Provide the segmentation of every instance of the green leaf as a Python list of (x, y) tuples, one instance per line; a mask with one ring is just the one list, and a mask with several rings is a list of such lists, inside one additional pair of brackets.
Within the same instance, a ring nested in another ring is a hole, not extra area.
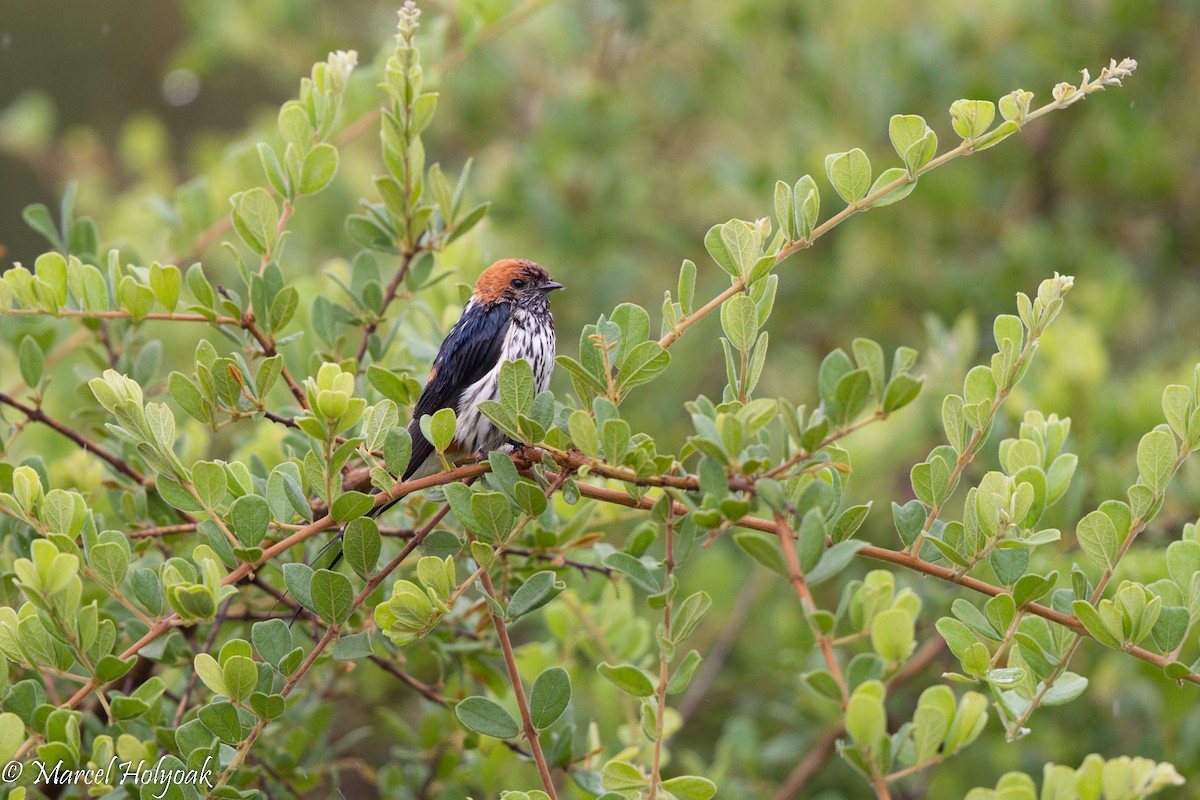
[[(249, 705), (254, 714), (265, 720), (272, 720), (282, 716), (286, 708), (285, 700), (281, 695), (275, 694), (269, 695), (256, 691), (249, 696)], [(334, 643), (335, 659), (337, 656), (337, 642)], [(297, 648), (294, 652), (298, 655), (301, 651)]]
[(682, 263), (679, 276), (678, 285), (679, 302), (683, 314), (691, 314), (693, 307), (697, 269), (695, 263), (686, 258)]
[(198, 717), (205, 727), (222, 741), (228, 744), (234, 744), (242, 740), (242, 729), (236, 708), (231, 702), (221, 701), (202, 706), (198, 712)]
[(201, 504), (208, 509), (212, 509), (219, 505), (227, 492), (228, 480), (227, 474), (224, 466), (216, 462), (202, 462), (195, 463), (192, 469), (192, 483)]
[(1122, 645), (1119, 631), (1111, 631), (1095, 608), (1084, 600), (1075, 600), (1072, 604), (1072, 609), (1074, 613), (1080, 620), (1091, 635), (1098, 641), (1107, 646), (1119, 649)]
[(631, 430), (628, 422), (620, 418), (606, 419), (601, 426), (601, 438), (605, 457), (611, 463), (618, 465), (622, 464), (629, 447), (631, 436)]
[(669, 694), (677, 694), (686, 690), (702, 658), (697, 650), (690, 650), (680, 662), (668, 683), (667, 690)]
[(89, 563), (98, 580), (103, 586), (114, 589), (120, 587), (127, 573), (130, 561), (129, 551), (117, 543), (109, 541), (93, 545), (88, 552)]
[(1101, 511), (1093, 511), (1086, 516), (1078, 524), (1076, 535), (1081, 547), (1088, 558), (1098, 565), (1108, 567), (1114, 565), (1120, 544), (1117, 531), (1110, 517)]
[(522, 414), (529, 415), (534, 400), (534, 379), (531, 365), (524, 358), (514, 361), (503, 361), (500, 367), (498, 386), (500, 403), (514, 421)]
[(707, 778), (696, 776), (685, 775), (669, 779), (662, 783), (662, 787), (672, 795), (680, 800), (708, 800), (715, 795), (717, 788), (716, 784)]
[(43, 236), (56, 249), (65, 251), (67, 249), (56, 226), (53, 222), (48, 208), (43, 203), (35, 203), (25, 207), (22, 212), (22, 218), (32, 229)]
[(798, 180), (793, 188), (794, 198), (794, 209), (798, 231), (801, 237), (806, 240), (810, 239), (813, 229), (816, 225), (820, 209), (820, 194), (815, 180), (809, 175), (804, 175)]
[(291, 631), (286, 622), (281, 619), (273, 619), (256, 622), (251, 626), (251, 639), (255, 649), (265, 662), (276, 666), (293, 648)]
[(245, 495), (235, 500), (230, 509), (230, 518), (233, 524), (233, 531), (239, 540), (247, 547), (257, 547), (265, 537), (271, 520), (271, 512), (266, 499), (257, 495)]
[(233, 213), (233, 219), (235, 230), (250, 249), (260, 255), (267, 255), (273, 251), (279, 222), (279, 211), (275, 201), (266, 190), (256, 187), (239, 195)]
[(288, 563), (283, 565), (283, 569), (285, 585), (289, 593), (306, 609), (315, 611), (312, 598), (311, 585), (314, 572), (307, 564), (299, 563)]
[(424, 418), (421, 422), (422, 432), (426, 435), (430, 442), (438, 452), (445, 452), (453, 442), (457, 424), (455, 411), (451, 408), (442, 408), (430, 417), (427, 431)]
[(162, 304), (168, 313), (173, 312), (177, 305), (182, 280), (180, 270), (173, 265), (162, 265), (156, 262), (151, 265), (149, 272), (149, 279), (150, 287), (158, 301)]
[(194, 667), (202, 682), (215, 694), (229, 696), (229, 691), (226, 685), (221, 665), (208, 653), (197, 653), (194, 658)]
[(847, 508), (839, 514), (831, 532), (831, 536), (835, 544), (848, 539), (854, 535), (864, 522), (872, 507), (872, 502)]
[(516, 519), (508, 500), (500, 492), (477, 492), (470, 496), (470, 510), (477, 527), (474, 532), (490, 542), (498, 542), (504, 540), (512, 529)]
[(655, 693), (655, 687), (649, 676), (637, 667), (628, 664), (614, 665), (604, 662), (597, 667), (599, 673), (623, 691), (635, 697), (649, 697)]
[(913, 616), (903, 608), (893, 607), (879, 613), (872, 622), (871, 633), (872, 646), (876, 653), (888, 663), (900, 663), (909, 656), (915, 647), (915, 632)]
[(599, 455), (599, 435), (595, 421), (587, 411), (580, 409), (573, 411), (568, 419), (568, 431), (575, 446), (587, 456), (594, 458)]
[(339, 522), (344, 522), (361, 517), (372, 509), (375, 504), (375, 495), (367, 494), (356, 491), (348, 491), (337, 497), (331, 506), (330, 511), (332, 518)]
[(741, 220), (734, 220), (726, 221), (720, 228), (720, 239), (735, 271), (730, 274), (741, 277), (745, 277), (759, 256), (759, 247), (757, 239), (749, 224)]
[(1016, 123), (1011, 121), (1004, 121), (999, 126), (975, 140), (974, 150), (978, 152), (992, 147), (1020, 130), (1020, 126)]
[(369, 578), (375, 570), (381, 550), (381, 538), (378, 526), (374, 520), (368, 517), (360, 517), (348, 523), (343, 535), (343, 553), (347, 563), (360, 577)]
[(835, 391), (835, 398), (840, 411), (838, 415), (838, 421), (843, 424), (848, 424), (857, 418), (867, 407), (871, 400), (871, 382), (870, 377), (866, 369), (855, 369), (845, 374), (838, 380)]
[(37, 388), (41, 381), (44, 365), (44, 360), (41, 348), (33, 337), (27, 335), (22, 338), (19, 348), (19, 367), (20, 373), (26, 385), (32, 388)]
[(826, 550), (817, 566), (807, 574), (806, 579), (810, 586), (816, 585), (836, 575), (851, 563), (858, 551), (870, 544), (862, 540), (850, 539), (835, 544)]
[(329, 184), (335, 176), (338, 166), (338, 152), (333, 145), (326, 143), (320, 143), (307, 153), (304, 159), (301, 171), (299, 188), (302, 195), (308, 195), (318, 192)]
[(111, 698), (110, 705), (113, 718), (119, 720), (129, 720), (137, 718), (149, 710), (150, 705), (139, 698), (118, 695)]
[(1043, 705), (1050, 706), (1066, 704), (1080, 696), (1086, 689), (1089, 683), (1088, 679), (1069, 671), (1063, 673), (1055, 683), (1045, 693), (1042, 700)]
[(741, 549), (761, 564), (782, 575), (788, 575), (788, 569), (783, 559), (777, 537), (759, 531), (745, 531), (734, 534), (734, 541)]
[(858, 148), (847, 152), (830, 154), (824, 159), (828, 179), (838, 193), (847, 204), (854, 205), (868, 193), (871, 182), (871, 165), (864, 151)]
[(472, 696), (464, 699), (455, 706), (455, 714), (463, 725), (476, 733), (500, 739), (512, 739), (518, 736), (520, 729), (517, 723), (507, 711), (494, 701), (482, 696)]
[(1169, 653), (1175, 650), (1182, 643), (1190, 628), (1190, 617), (1187, 608), (1176, 606), (1167, 606), (1162, 608), (1158, 618), (1151, 631), (1154, 641), (1160, 652)]
[(983, 135), (992, 124), (995, 114), (995, 105), (988, 101), (959, 99), (952, 104), (950, 110), (952, 125), (955, 131), (962, 139), (967, 140), (975, 139)]
[(132, 656), (125, 659), (110, 654), (104, 656), (96, 665), (95, 673), (98, 680), (104, 683), (112, 682), (124, 676), (136, 664), (137, 658)]
[(623, 357), (623, 363), (618, 378), (618, 388), (622, 394), (633, 388), (643, 385), (653, 380), (669, 366), (671, 359), (670, 353), (656, 341), (646, 341), (636, 345)]
[(534, 727), (540, 730), (550, 727), (564, 712), (571, 698), (572, 690), (569, 674), (561, 667), (550, 667), (544, 671), (535, 679), (530, 696), (530, 716)]
[(758, 317), (756, 304), (747, 293), (738, 293), (721, 305), (721, 319), (722, 327), (731, 344), (740, 352), (746, 352), (753, 345), (758, 333)]
[(319, 569), (314, 572), (310, 586), (313, 608), (322, 619), (332, 624), (339, 625), (345, 622), (351, 614), (354, 595), (349, 579), (342, 574), (325, 569)]
[(883, 207), (894, 203), (907, 197), (916, 187), (917, 180), (910, 177), (910, 173), (905, 168), (889, 168), (879, 175), (871, 186), (868, 194), (873, 195), (894, 182), (903, 179), (903, 183), (872, 202), (872, 207)]
[(621, 573), (631, 580), (634, 584), (648, 592), (656, 593), (662, 590), (659, 580), (643, 561), (626, 552), (618, 551), (609, 554), (601, 561), (604, 565)]
[(889, 138), (898, 156), (904, 158), (905, 154), (912, 145), (921, 140), (929, 129), (926, 121), (923, 117), (915, 115), (893, 115), (889, 122)]
[(847, 706), (844, 719), (847, 731), (855, 742), (862, 746), (873, 748), (879, 745), (886, 734), (886, 717), (881, 697), (865, 691), (861, 687), (851, 697)]
[(335, 660), (344, 661), (358, 660), (369, 657), (372, 652), (372, 647), (369, 630), (365, 630), (358, 633), (339, 637), (333, 644), (332, 655)]
[(533, 574), (515, 591), (508, 605), (507, 612), (508, 619), (515, 619), (545, 605), (565, 589), (565, 583), (559, 580), (553, 571), (544, 570)]
[(1140, 478), (1157, 496), (1163, 492), (1175, 470), (1175, 463), (1179, 450), (1175, 438), (1169, 433), (1163, 430), (1154, 430), (1142, 437), (1137, 450), (1137, 462)]
[(923, 382), (923, 378), (915, 378), (906, 374), (900, 374), (892, 378), (888, 383), (885, 390), (882, 405), (884, 412), (891, 413), (896, 411), (912, 402), (919, 395)]
[(212, 417), (199, 390), (193, 381), (177, 371), (171, 373), (168, 379), (168, 385), (171, 396), (187, 414), (205, 424), (211, 423)]
[(228, 697), (235, 702), (240, 702), (248, 698), (257, 683), (258, 673), (254, 662), (250, 657), (243, 655), (233, 655), (223, 660), (221, 664), (222, 673)]
[(648, 785), (649, 781), (636, 766), (624, 761), (612, 760), (606, 763), (602, 771), (602, 786), (614, 793), (621, 793), (621, 797), (628, 797), (630, 792), (636, 792)]

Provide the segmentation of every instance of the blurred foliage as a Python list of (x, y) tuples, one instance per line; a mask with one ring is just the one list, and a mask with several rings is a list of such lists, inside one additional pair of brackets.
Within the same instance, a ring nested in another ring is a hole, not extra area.
[[(1161, 421), (1161, 386), (1191, 380), (1198, 289), (1200, 174), (1195, 168), (1200, 129), (1200, 11), (1192, 4), (1094, 0), (1039, 4), (863, 2), (834, 5), (767, 0), (665, 3), (468, 0), (426, 4), (423, 50), (428, 85), (441, 93), (437, 122), (425, 135), (429, 157), (455, 173), (474, 157), (472, 195), (493, 203), (478, 232), (438, 256), (438, 268), (469, 282), (482, 262), (514, 254), (537, 259), (569, 287), (554, 306), (562, 341), (622, 300), (656, 308), (681, 258), (704, 259), (703, 234), (716, 219), (770, 216), (774, 181), (819, 172), (825, 153), (859, 146), (881, 160), (891, 155), (884, 122), (891, 114), (922, 113), (945, 139), (950, 122), (936, 113), (959, 96), (993, 98), (1021, 85), (1047, 101), (1051, 84), (1110, 57), (1136, 56), (1143, 65), (1129, 86), (1035, 125), (992, 151), (931, 174), (909, 201), (856, 220), (782, 266), (770, 331), (773, 355), (757, 393), (812, 405), (819, 399), (814, 377), (823, 354), (860, 336), (921, 349), (926, 388), (901, 425), (871, 426), (845, 444), (855, 459), (854, 502), (876, 502), (859, 537), (892, 547), (888, 502), (911, 497), (907, 472), (940, 438), (940, 397), (961, 387), (967, 368), (991, 355), (991, 320), (1052, 271), (1077, 276), (1076, 288), (1029, 375), (997, 420), (991, 441), (1014, 435), (1027, 408), (1071, 417), (1073, 450), (1086, 466), (1046, 520), (1064, 529), (1131, 483), (1137, 437)], [(296, 212), (287, 246), (293, 281), (306, 299), (331, 290), (328, 275), (348, 276), (355, 248), (342, 225), (379, 172), (376, 79), (389, 51), (394, 5), (363, 2), (194, 0), (175, 4), (82, 5), (60, 2), (6, 8), (0, 26), (0, 172), (0, 242), (4, 261), (31, 264), (43, 245), (19, 224), (20, 209), (36, 200), (54, 205), (70, 180), (77, 181), (76, 213), (96, 218), (109, 244), (137, 263), (202, 261), (213, 283), (232, 282), (238, 271), (209, 230), (228, 216), (227, 196), (263, 183), (256, 142), (279, 143), (275, 115), (301, 75), (330, 50), (357, 48), (364, 67), (352, 76), (343, 105), (338, 180)], [(684, 592), (704, 587), (715, 606), (694, 645), (706, 654), (728, 630), (730, 651), (705, 703), (730, 713), (689, 715), (671, 750), (681, 769), (710, 776), (727, 796), (762, 796), (781, 783), (823, 731), (795, 720), (836, 717), (796, 677), (814, 664), (811, 635), (781, 581), (760, 582), (756, 566), (723, 539), (681, 574)], [(1176, 689), (1155, 669), (1090, 645), (1074, 662), (1092, 680), (1086, 701), (1039, 712), (1037, 736), (1006, 745), (1000, 725), (989, 725), (973, 754), (930, 773), (927, 796), (960, 796), (1011, 768), (1036, 774), (1047, 761), (1078, 766), (1091, 751), (1171, 760), (1188, 777), (1200, 774), (1200, 729), (1189, 688)], [(316, 711), (309, 730), (282, 738), (298, 761), (313, 751), (379, 765), (401, 741), (406, 753), (437, 748), (447, 721), (366, 668), (340, 675), (339, 708)], [(644, 392), (626, 412), (633, 430), (653, 430), (663, 451), (677, 452), (692, 427), (679, 399), (718, 394), (726, 376), (712, 350), (715, 316), (672, 349), (671, 391)], [(41, 453), (54, 486), (98, 489), (108, 478), (51, 431), (30, 427), (12, 460)], [(432, 310), (405, 320), (415, 334), (388, 355), (389, 367), (422, 365), (460, 305), (453, 278), (427, 291)], [(1145, 539), (1162, 547), (1200, 509), (1200, 486), (1186, 466)], [(182, 458), (272, 458), (278, 439), (266, 430), (246, 440), (227, 430), (210, 451)], [(605, 581), (571, 579), (592, 617), (613, 625), (631, 612)], [(861, 796), (863, 784), (834, 758), (807, 791), (826, 799)], [(918, 586), (927, 609), (918, 637), (934, 636), (930, 623), (961, 591), (899, 573), (899, 586)], [(31, 320), (3, 319), (0, 329), (8, 342), (33, 334), (48, 352), (71, 340), (65, 330)], [(497, 747), (476, 774), (477, 786), (514, 785), (508, 753)], [(1162, 558), (1134, 549), (1122, 564), (1128, 578), (1148, 583), (1164, 576)], [(83, 383), (105, 366), (102, 349), (88, 345), (86, 366), (55, 372), (55, 381)], [(165, 350), (192, 353), (203, 331), (162, 324)], [(555, 663), (560, 642), (522, 647), (530, 676)], [(546, 622), (564, 638), (586, 618), (564, 602)], [(588, 709), (602, 731), (630, 722), (617, 702)], [(20, 382), (15, 349), (0, 351), (0, 391)], [(972, 485), (998, 463), (990, 446), (963, 478)], [(436, 657), (411, 650), (411, 672), (436, 675)], [(701, 270), (699, 298), (723, 288), (717, 270)], [(78, 406), (64, 391), (46, 410), (65, 417)], [(95, 428), (107, 418), (93, 408), (76, 419)], [(1046, 554), (1044, 568), (1059, 566), (1069, 548)], [(906, 710), (917, 706), (914, 686), (898, 693)], [(315, 350), (300, 374), (315, 374), (322, 359)], [(827, 190), (821, 218), (841, 208)], [(576, 693), (602, 692), (601, 677)]]

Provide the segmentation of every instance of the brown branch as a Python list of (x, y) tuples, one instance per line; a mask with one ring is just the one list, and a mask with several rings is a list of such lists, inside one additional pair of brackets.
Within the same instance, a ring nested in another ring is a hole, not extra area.
[[(859, 556), (902, 566), (913, 571), (938, 578), (947, 583), (955, 583), (976, 592), (991, 596), (1010, 593), (1004, 589), (968, 576), (956, 577), (955, 571), (908, 554), (868, 544), (857, 552)], [(622, 491), (580, 483), (579, 489), (582, 496), (616, 505), (649, 510), (657, 499), (646, 495), (634, 498)], [(1077, 633), (1092, 638), (1078, 618), (1037, 603), (1029, 603), (1022, 607), (1024, 611), (1068, 628)], [(1172, 660), (1135, 645), (1123, 652), (1162, 669)], [(736, 525), (744, 528), (778, 534), (775, 526), (770, 520), (749, 516), (738, 519)], [(1193, 672), (1181, 677), (1181, 681), (1200, 685), (1200, 673)], [(677, 513), (688, 513), (685, 505), (675, 502), (674, 506)]]
[(802, 573), (795, 546), (795, 537), (786, 515), (776, 512), (775, 519), (777, 532), (786, 565), (788, 569), (788, 577), (803, 607), (802, 613), (816, 640), (826, 664), (841, 693), (841, 707), (845, 708), (849, 700), (847, 684), (833, 649), (830, 637), (822, 631), (809, 612), (815, 613), (818, 608)]
[[(253, 562), (242, 562), (222, 580), (222, 585), (233, 585), (248, 577), (261, 566), (294, 546), (323, 531), (341, 524), (327, 515), (307, 525), (286, 538), (265, 549), (261, 557)], [(397, 484), (391, 492), (376, 495), (376, 505), (382, 505), (423, 489), (474, 477), (487, 471), (487, 464), (464, 467)], [(160, 620), (141, 637), (122, 652), (120, 658), (125, 659), (139, 654), (142, 649), (180, 624), (181, 620), (177, 613), (171, 613)], [(406, 546), (397, 558), (366, 586), (370, 591), (413, 550), (424, 537), (418, 533)], [(104, 684), (93, 677), (60, 706), (66, 708), (72, 708)], [(19, 759), (27, 754), (41, 736), (28, 737), (13, 757)], [(449, 507), (445, 507), (430, 521), (429, 530), (444, 516)]]
[[(417, 535), (413, 537), (396, 557), (376, 575), (369, 579), (364, 587), (355, 597), (351, 605), (351, 613), (362, 605), (370, 595), (403, 561), (425, 538), (449, 511), (449, 504), (445, 503), (430, 519)], [(329, 625), (325, 633), (299, 667), (290, 677), (280, 693), (285, 698), (291, 694), (295, 687), (321, 654), (336, 637), (340, 627), (335, 623)], [(225, 784), (244, 760), (250, 748), (265, 729), (270, 720), (264, 719), (259, 720), (239, 746), (236, 754), (217, 782), (218, 787)]]
[(33, 407), (19, 401), (5, 393), (0, 392), (0, 404), (8, 405), (25, 415), (28, 419), (46, 425), (73, 442), (82, 449), (92, 453), (106, 462), (117, 472), (144, 486), (148, 486), (146, 478), (123, 459), (107, 451), (77, 432), (45, 414), (41, 408)]
[(356, 369), (360, 374), (363, 370), (363, 359), (368, 349), (370, 338), (375, 332), (383, 320), (388, 308), (395, 298), (404, 279), (407, 274), (412, 263), (421, 251), (404, 254), (400, 265), (397, 269), (385, 292), (382, 304), (377, 314), (364, 328), (361, 340), (356, 355)]
[[(133, 315), (126, 311), (79, 310), (62, 308), (53, 310), (21, 308), (23, 309), (0, 309), (0, 316), (48, 316), (91, 319), (132, 319)], [(200, 322), (241, 327), (240, 321), (235, 318), (221, 315), (209, 316), (198, 314), (183, 314), (154, 312), (140, 317), (138, 321), (177, 321)]]
[[(278, 355), (273, 338), (265, 335), (255, 322), (255, 316), (250, 310), (243, 314), (240, 325), (251, 334), (259, 344), (263, 355), (268, 358)], [(301, 409), (309, 409), (307, 396), (291, 374), (286, 365), (281, 363), (281, 375), (298, 403)]]
[[(650, 779), (648, 800), (656, 800), (659, 784), (661, 779), (662, 751), (666, 705), (666, 699), (669, 683), (670, 658), (664, 642), (671, 642), (672, 603), (668, 592), (668, 600), (663, 605), (663, 612), (659, 642), (659, 678), (654, 697), (657, 707), (652, 765)], [(665, 552), (663, 585), (669, 587), (672, 583), (675, 566), (674, 549), (675, 516), (672, 511), (668, 510), (665, 528)]]
[[(542, 750), (537, 730), (533, 724), (528, 701), (517, 666), (512, 646), (504, 620), (494, 612), (489, 603), (488, 612), (493, 626), (496, 632), (522, 721), (523, 730), (539, 772), (543, 788), (552, 800), (557, 800), (557, 793), (549, 767)], [(484, 569), (479, 576), (484, 590), (491, 600), (498, 603), (497, 595), (488, 570)], [(468, 532), (468, 539), (473, 542), (475, 537)]]

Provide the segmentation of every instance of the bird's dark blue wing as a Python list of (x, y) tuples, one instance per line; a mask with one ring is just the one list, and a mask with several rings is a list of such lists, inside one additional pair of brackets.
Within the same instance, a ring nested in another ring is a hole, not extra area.
[(419, 423), (421, 417), (447, 407), (455, 408), (463, 392), (490, 371), (500, 359), (504, 341), (511, 323), (511, 312), (508, 303), (498, 303), (487, 306), (472, 303), (468, 305), (462, 316), (446, 337), (434, 361), (430, 377), (414, 409), (413, 421), (408, 428), (412, 437), (412, 454), (403, 479), (410, 477), (433, 452), (432, 446), (420, 432)]

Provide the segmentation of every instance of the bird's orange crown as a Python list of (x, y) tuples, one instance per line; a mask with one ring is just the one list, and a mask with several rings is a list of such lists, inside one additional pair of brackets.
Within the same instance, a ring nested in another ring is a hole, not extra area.
[(549, 274), (543, 267), (527, 259), (504, 259), (496, 262), (483, 271), (476, 283), (474, 289), (474, 296), (478, 302), (489, 304), (500, 302), (510, 298), (514, 291), (513, 280), (523, 280), (529, 286), (539, 286), (549, 280)]

